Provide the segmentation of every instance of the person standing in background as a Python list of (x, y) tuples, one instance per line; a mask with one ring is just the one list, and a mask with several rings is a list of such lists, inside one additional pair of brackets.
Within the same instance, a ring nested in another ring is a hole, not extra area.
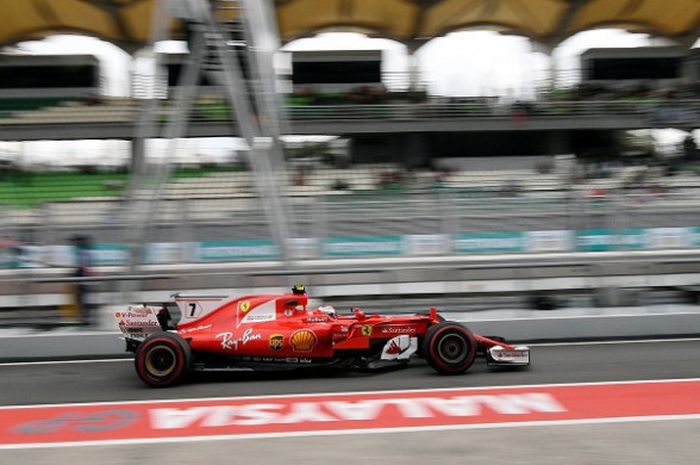
[(75, 301), (77, 308), (81, 326), (87, 327), (92, 325), (92, 314), (91, 303), (89, 298), (90, 284), (82, 279), (92, 276), (91, 266), (92, 262), (91, 242), (89, 236), (77, 235), (71, 238), (74, 248), (76, 256), (76, 269), (74, 276), (78, 279), (75, 286)]

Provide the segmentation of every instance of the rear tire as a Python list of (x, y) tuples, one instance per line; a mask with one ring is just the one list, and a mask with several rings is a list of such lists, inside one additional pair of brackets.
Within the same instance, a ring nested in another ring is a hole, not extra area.
[(135, 356), (135, 366), (137, 374), (144, 382), (153, 387), (166, 387), (175, 384), (183, 379), (190, 369), (192, 356), (191, 349), (185, 340), (176, 334), (161, 331), (150, 336), (139, 346)]
[(457, 323), (449, 321), (444, 321), (430, 328), (427, 333), (423, 343), (423, 354), (431, 367), (441, 374), (462, 374), (473, 364), (477, 354), (478, 344), (472, 333), (465, 327)]

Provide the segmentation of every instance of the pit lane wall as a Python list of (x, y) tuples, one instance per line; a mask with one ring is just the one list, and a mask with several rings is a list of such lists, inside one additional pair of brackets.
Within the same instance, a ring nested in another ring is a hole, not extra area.
[[(518, 231), (467, 232), (447, 234), (337, 236), (322, 238), (296, 238), (291, 240), (291, 249), (295, 259), (359, 257), (422, 256), (436, 256), (452, 254), (499, 254), (620, 251), (631, 250), (691, 249), (700, 247), (700, 227), (664, 227), (650, 228)], [(143, 263), (148, 264), (189, 263), (205, 263), (235, 261), (273, 260), (280, 258), (280, 249), (271, 239), (251, 239), (193, 242), (169, 242), (149, 243), (144, 249)], [(71, 245), (25, 245), (0, 250), (0, 268), (26, 268), (50, 266), (74, 266), (77, 256)], [(94, 266), (116, 266), (128, 264), (129, 251), (126, 245), (118, 243), (99, 243), (92, 245), (91, 254)]]
[[(700, 314), (697, 309), (686, 306), (676, 306), (663, 311), (642, 307), (636, 308), (596, 309), (596, 314), (576, 315), (576, 311), (559, 313), (555, 316), (521, 317), (516, 316), (495, 318), (487, 314), (446, 314), (447, 317), (466, 325), (473, 331), (487, 335), (498, 335), (515, 342), (578, 340), (593, 340), (605, 338), (667, 338), (700, 334)], [(9, 333), (0, 334), (0, 361), (4, 362), (84, 358), (121, 357), (131, 356), (125, 350), (125, 345), (120, 333), (104, 326), (102, 331), (70, 330), (66, 332), (13, 334)], [(533, 354), (537, 364), (536, 347)]]

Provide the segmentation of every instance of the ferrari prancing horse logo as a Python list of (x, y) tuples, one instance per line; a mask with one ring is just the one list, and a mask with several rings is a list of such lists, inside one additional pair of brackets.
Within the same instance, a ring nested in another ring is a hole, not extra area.
[(367, 337), (371, 336), (372, 332), (373, 329), (371, 325), (364, 325), (361, 327), (361, 331), (362, 335)]
[(250, 302), (248, 301), (243, 301), (239, 303), (239, 308), (240, 312), (244, 314), (248, 312), (250, 309)]

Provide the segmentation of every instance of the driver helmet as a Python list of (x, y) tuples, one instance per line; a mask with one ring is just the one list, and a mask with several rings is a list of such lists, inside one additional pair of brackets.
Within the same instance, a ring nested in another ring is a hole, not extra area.
[(306, 292), (305, 285), (301, 284), (296, 284), (291, 288), (292, 294), (297, 295), (306, 295)]
[(334, 318), (336, 317), (336, 312), (333, 306), (331, 305), (323, 305), (318, 307), (318, 310)]

